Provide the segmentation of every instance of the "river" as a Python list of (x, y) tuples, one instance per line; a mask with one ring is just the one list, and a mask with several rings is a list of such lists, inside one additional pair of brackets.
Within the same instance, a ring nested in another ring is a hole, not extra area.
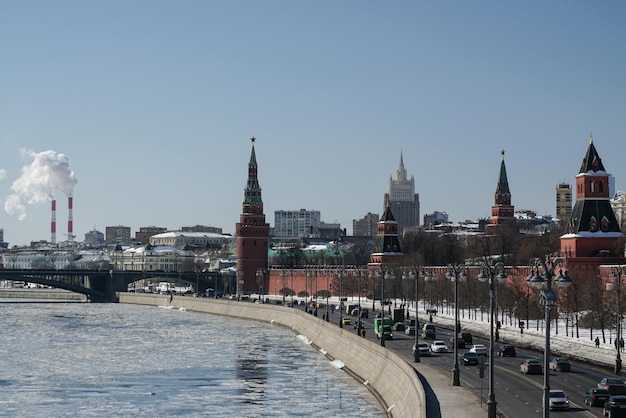
[(385, 417), (377, 402), (365, 388), (287, 330), (265, 323), (171, 309), (119, 304), (62, 303), (35, 303), (0, 299), (0, 325), (3, 336), (0, 340), (0, 385), (3, 395), (0, 399), (0, 416), (59, 417), (73, 416), (90, 417), (153, 417), (157, 416), (264, 417), (290, 416), (323, 417)]

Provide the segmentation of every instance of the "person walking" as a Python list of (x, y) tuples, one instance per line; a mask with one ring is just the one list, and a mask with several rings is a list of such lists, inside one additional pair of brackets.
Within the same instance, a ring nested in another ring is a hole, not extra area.
[(596, 337), (594, 341), (595, 341), (595, 344), (596, 348), (599, 348), (600, 343), (599, 338), (600, 337)]

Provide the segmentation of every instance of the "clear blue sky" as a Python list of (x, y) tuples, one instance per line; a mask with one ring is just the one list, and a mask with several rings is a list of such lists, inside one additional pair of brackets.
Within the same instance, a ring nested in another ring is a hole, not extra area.
[[(39, 154), (50, 150), (74, 176), (74, 232), (80, 242), (88, 230), (114, 225), (129, 225), (134, 233), (141, 226), (161, 226), (173, 229), (196, 224), (213, 225), (233, 234), (240, 215), (250, 153), (250, 137), (255, 135), (259, 175), (267, 220), (273, 226), (275, 210), (317, 209), (325, 222), (338, 222), (351, 233), (353, 220), (369, 212), (380, 213), (389, 177), (395, 174), (401, 150), (409, 176), (415, 176), (423, 214), (446, 210), (453, 221), (490, 217), (500, 162), (500, 150), (504, 148), (513, 206), (543, 214), (555, 214), (555, 187), (562, 182), (574, 183), (591, 134), (607, 170), (615, 176), (618, 191), (626, 189), (626, 24), (626, 1), (548, 1), (309, 1), (14, 1), (0, 0), (0, 195), (5, 203), (19, 194), (12, 187)], [(50, 203), (22, 195), (25, 219), (1, 210), (0, 225), (11, 245), (49, 238)], [(57, 240), (63, 239), (67, 215), (64, 192), (57, 186)]]

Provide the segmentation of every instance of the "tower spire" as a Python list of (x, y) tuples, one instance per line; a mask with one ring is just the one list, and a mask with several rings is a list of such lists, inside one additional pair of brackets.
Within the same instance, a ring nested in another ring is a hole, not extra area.
[(400, 162), (397, 171), (396, 176), (396, 180), (399, 181), (406, 181), (407, 179), (407, 173), (403, 162), (403, 158), (402, 149), (401, 151)]

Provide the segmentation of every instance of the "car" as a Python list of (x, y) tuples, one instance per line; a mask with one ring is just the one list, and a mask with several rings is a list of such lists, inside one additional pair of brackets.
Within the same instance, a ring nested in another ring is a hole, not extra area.
[(549, 391), (549, 410), (565, 410), (569, 409), (569, 399), (567, 395), (561, 390), (556, 389)]
[(612, 418), (615, 417), (626, 417), (626, 395), (613, 395), (608, 398), (604, 405), (603, 412), (603, 416)]
[(431, 345), (431, 351), (434, 353), (444, 353), (448, 352), (448, 349), (444, 341), (440, 340), (435, 340)]
[(606, 389), (596, 388), (591, 388), (585, 393), (584, 404), (591, 406), (603, 406), (610, 396), (610, 392)]
[(462, 360), (463, 364), (467, 366), (476, 365), (478, 364), (478, 356), (476, 353), (467, 351), (469, 352), (467, 352), (463, 353)]
[(393, 326), (393, 331), (398, 332), (404, 332), (406, 328), (405, 324), (402, 322), (395, 322)]
[(425, 323), (422, 329), (421, 335), (423, 339), (433, 339), (433, 341), (436, 337), (436, 328), (435, 324), (431, 323), (427, 323), (426, 325)]
[(416, 331), (416, 327), (414, 325), (410, 325), (406, 327), (405, 332), (406, 335), (415, 335)]
[(626, 385), (624, 380), (616, 378), (604, 377), (606, 378), (601, 379), (597, 386), (601, 388), (607, 389), (611, 395), (626, 395)]
[[(457, 344), (459, 349), (466, 349), (465, 342), (462, 337), (458, 336), (456, 339)], [(455, 340), (454, 336), (453, 338), (452, 336), (449, 341), (449, 346), (452, 350), (454, 348)]]
[(522, 362), (520, 366), (520, 372), (523, 374), (543, 374), (543, 365), (539, 360), (535, 359), (527, 359)]
[(562, 357), (552, 357), (549, 363), (549, 369), (561, 372), (569, 372), (571, 369), (571, 364), (569, 360), (569, 359)]
[(509, 344), (504, 344), (499, 346), (497, 353), (498, 356), (503, 357), (508, 356), (512, 357), (516, 357), (516, 351), (514, 346)]
[(364, 323), (362, 321), (358, 320), (354, 322), (353, 327), (355, 329), (363, 329), (364, 327)]
[(352, 322), (351, 318), (347, 317), (343, 317), (341, 320), (342, 325), (351, 325), (352, 323)]
[(469, 332), (462, 332), (461, 335), (461, 339), (462, 337), (466, 345), (473, 345), (473, 338), (471, 333)]
[(487, 349), (485, 345), (481, 344), (474, 344), (470, 349), (469, 351), (472, 352), (476, 353), (478, 355), (487, 355)]
[[(418, 342), (418, 348), (420, 356), (431, 356), (432, 353), (429, 344), (425, 342)], [(415, 350), (415, 346), (413, 346), (413, 351)]]

